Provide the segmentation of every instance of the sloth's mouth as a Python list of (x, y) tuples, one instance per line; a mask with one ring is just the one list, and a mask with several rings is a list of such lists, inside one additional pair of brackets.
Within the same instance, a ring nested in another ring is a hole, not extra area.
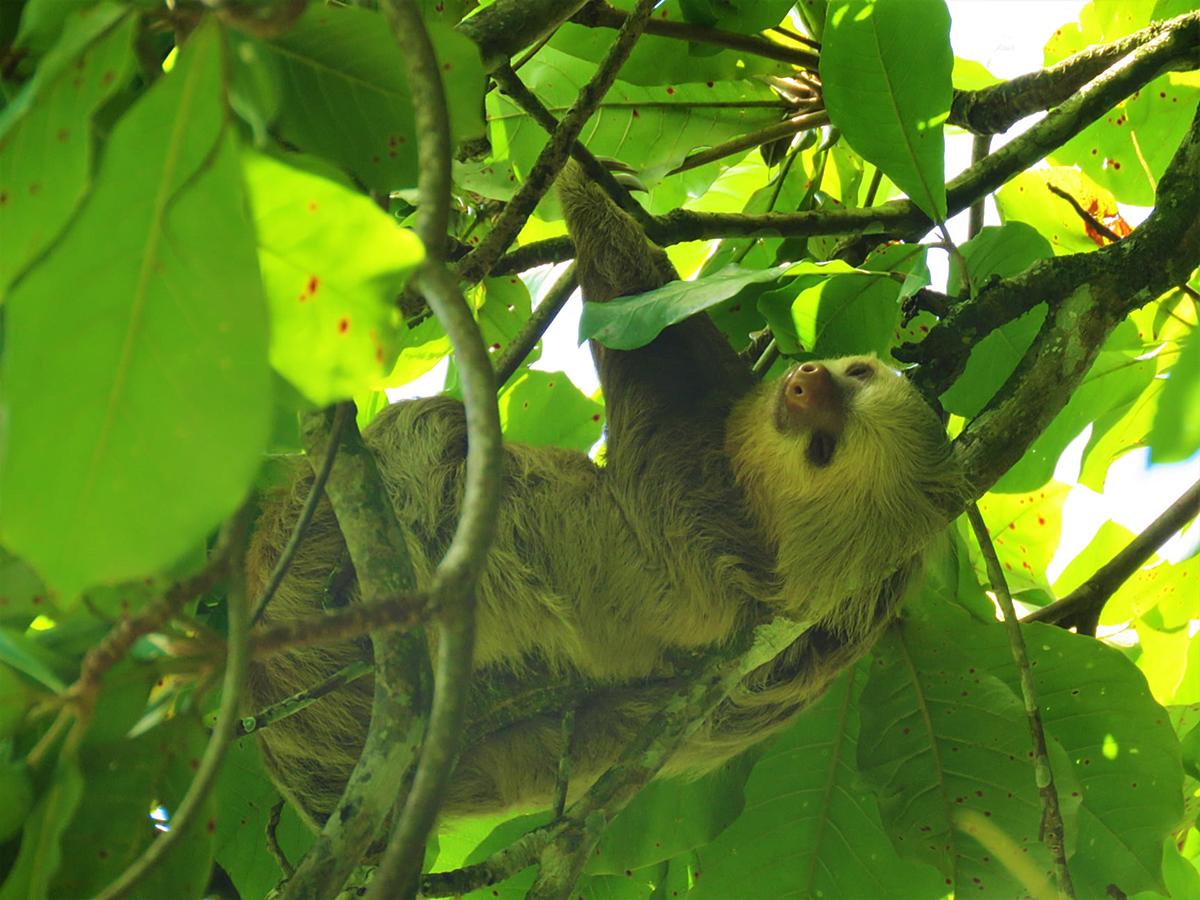
[(806, 457), (810, 463), (816, 467), (821, 468), (828, 466), (831, 462), (837, 445), (837, 437), (830, 432), (817, 430), (813, 432), (806, 450)]

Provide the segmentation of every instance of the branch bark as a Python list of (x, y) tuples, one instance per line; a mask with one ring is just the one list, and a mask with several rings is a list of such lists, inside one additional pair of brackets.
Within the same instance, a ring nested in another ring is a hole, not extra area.
[[(399, 796), (405, 773), (415, 756), (425, 725), (423, 709), (425, 647), (422, 640), (412, 635), (400, 636), (390, 630), (376, 630), (371, 635), (375, 665), (375, 678), (371, 720), (362, 752), (338, 804), (315, 841), (280, 891), (283, 898), (322, 898), (334, 895), (371, 845)], [(310, 463), (322, 458), (329, 442), (341, 441), (326, 489), (355, 567), (362, 598), (367, 603), (410, 592), (415, 582), (403, 533), (390, 506), (374, 458), (363, 443), (351, 414), (340, 432), (330, 432), (331, 411), (307, 415), (303, 422), (303, 436)]]

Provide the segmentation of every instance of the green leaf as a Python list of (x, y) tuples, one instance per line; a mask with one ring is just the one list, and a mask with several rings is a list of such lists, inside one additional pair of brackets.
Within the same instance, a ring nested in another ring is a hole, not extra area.
[[(756, 75), (789, 75), (791, 70), (786, 63), (766, 59), (756, 54), (727, 49), (718, 50), (712, 45), (643, 33), (635, 44), (629, 58), (621, 67), (621, 79), (629, 84), (645, 86), (713, 82), (750, 78)], [(600, 62), (612, 45), (612, 33), (606, 29), (586, 27), (568, 22), (558, 28), (548, 45), (555, 50), (594, 63)], [(733, 12), (723, 1), (721, 6), (732, 14), (718, 26), (722, 29), (753, 33), (779, 23), (784, 15), (776, 13), (782, 7), (785, 15), (790, 0), (752, 0)], [(656, 7), (655, 18), (678, 22), (692, 19), (680, 8), (686, 5), (678, 0), (670, 0)], [(741, 28), (747, 17), (767, 23), (757, 27)]]
[[(1166, 711), (1153, 700), (1143, 676), (1121, 652), (1095, 640), (1046, 625), (1032, 624), (1023, 626), (1038, 701), (1047, 735), (1062, 745), (1071, 764), (1063, 772), (1052, 758), (1060, 801), (1079, 803), (1075, 840), (1068, 831), (1069, 859), (1078, 897), (1104, 896), (1107, 884), (1116, 884), (1129, 893), (1145, 889), (1161, 889), (1161, 844), (1175, 826), (1182, 811), (1182, 772), (1179, 744)], [(980, 626), (949, 606), (928, 603), (915, 606), (914, 643), (921, 648), (918, 665), (924, 670), (965, 671), (971, 668), (1003, 681), (1015, 695), (1020, 685), (1003, 627), (998, 623)], [(1026, 725), (1013, 723), (1028, 746)], [(1030, 837), (1037, 842), (1037, 824)]]
[(64, 35), (14, 101), (0, 113), (0, 237), (5, 249), (0, 255), (0, 297), (29, 264), (49, 248), (70, 219), (90, 188), (96, 143), (92, 122), (99, 108), (126, 84), (134, 66), (132, 42), (137, 20), (118, 6), (103, 4), (85, 17), (73, 18)]
[(666, 328), (731, 298), (748, 285), (775, 280), (791, 268), (788, 264), (765, 270), (747, 270), (733, 264), (715, 273), (688, 282), (674, 281), (654, 290), (603, 303), (586, 303), (580, 320), (580, 341), (592, 338), (610, 348), (628, 350), (647, 345)]
[(835, 276), (800, 291), (792, 305), (792, 316), (800, 343), (811, 353), (820, 358), (834, 358), (850, 354), (873, 353), (885, 357), (895, 338), (900, 309), (902, 285), (893, 273), (910, 274), (917, 272), (916, 283), (928, 283), (928, 272), (925, 268), (923, 246), (893, 245), (871, 255), (856, 273)]
[[(282, 96), (277, 127), (281, 137), (303, 150), (335, 162), (373, 190), (384, 192), (416, 185), (416, 134), (403, 56), (382, 14), (356, 7), (337, 8), (314, 3), (288, 32), (258, 46), (257, 64), (278, 66)], [(441, 23), (430, 23), (430, 30), (440, 61), (455, 142), (482, 134), (482, 91), (486, 82), (475, 44)]]
[[(1157, 183), (1185, 133), (1200, 94), (1195, 82), (1188, 84), (1173, 72), (1157, 78), (1116, 105), (1049, 156), (1055, 165), (1076, 166), (1124, 203), (1145, 206), (1153, 205)], [(1079, 27), (1059, 29), (1045, 47), (1044, 61), (1049, 66), (1091, 45), (1107, 43), (1147, 25), (1155, 4), (1148, 2), (1090, 3), (1081, 11)], [(1169, 15), (1191, 10), (1195, 6), (1180, 4)]]
[[(1026, 892), (1038, 895), (1052, 884), (1052, 866), (1048, 852), (1038, 839), (1041, 810), (1034, 782), (1024, 710), (1016, 694), (998, 678), (965, 661), (958, 652), (959, 632), (980, 628), (961, 610), (939, 604), (957, 628), (952, 632), (909, 618), (900, 620), (877, 645), (870, 678), (861, 700), (862, 728), (858, 759), (864, 775), (880, 791), (883, 820), (901, 854), (936, 865), (959, 892), (986, 897), (1010, 897)], [(1058, 747), (1054, 772), (1069, 771), (1069, 763)], [(1024, 868), (1013, 871), (1006, 863), (1020, 854)], [(992, 837), (997, 831), (1012, 849), (1006, 853)]]
[(836, 680), (827, 693), (766, 748), (746, 784), (746, 806), (740, 817), (714, 841), (698, 849), (695, 886), (688, 896), (697, 898), (768, 897), (806, 897), (937, 898), (945, 892), (941, 879), (932, 868), (900, 860), (884, 832), (876, 801), (861, 788), (856, 763), (859, 735), (858, 697), (864, 678), (857, 670)]
[[(1063, 506), (1071, 490), (1071, 486), (1060, 482), (1052, 481), (1032, 492), (1020, 494), (990, 492), (980, 499), (979, 507), (1004, 568), (1005, 576), (1013, 593), (1034, 589), (1051, 592), (1046, 572), (1058, 549), (1063, 527)], [(981, 580), (986, 581), (987, 575), (982, 558), (976, 553), (976, 570)], [(970, 543), (975, 545), (973, 534)]]
[(743, 789), (757, 758), (755, 754), (743, 754), (725, 766), (701, 779), (674, 778), (654, 781), (639, 793), (605, 830), (586, 871), (590, 873), (622, 875), (672, 858), (686, 852), (709, 844), (738, 818), (744, 807)]
[(1156, 366), (1154, 360), (1139, 357), (1117, 348), (1133, 329), (1129, 322), (1124, 322), (1114, 331), (1093, 365), (1065, 406), (1027, 450), (1024, 456), (1001, 477), (993, 487), (994, 492), (1019, 492), (1033, 490), (1050, 479), (1062, 450), (1090, 423), (1094, 423), (1093, 434), (1103, 425), (1112, 426), (1120, 416), (1105, 418), (1106, 414), (1119, 410), (1123, 413), (1133, 404), (1154, 378)]
[[(206, 743), (207, 731), (195, 717), (178, 717), (135, 740), (122, 739), (83, 747), (79, 757), (85, 779), (83, 799), (61, 839), (63, 856), (71, 863), (61, 868), (54, 880), (50, 895), (58, 897), (90, 897), (114, 879), (139, 856), (158, 833), (149, 813), (159, 806), (171, 814), (190, 783)], [(207, 798), (183, 836), (139, 886), (139, 897), (200, 897), (208, 881), (211, 867), (216, 808), (214, 796)]]
[[(273, 857), (265, 851), (264, 840), (271, 810), (280, 799), (279, 794), (263, 769), (254, 737), (236, 740), (229, 748), (216, 787), (218, 813), (215, 837), (215, 859), (233, 880), (242, 898), (265, 897), (283, 875)], [(281, 849), (294, 864), (311, 845), (314, 836), (290, 805), (285, 804), (276, 833)]]
[(40, 647), (25, 634), (14, 629), (0, 628), (0, 661), (23, 673), (56, 693), (66, 690), (66, 684), (54, 670), (53, 664), (44, 650)]
[[(640, 171), (649, 186), (697, 148), (713, 146), (760, 127), (778, 122), (783, 111), (776, 96), (762, 83), (751, 81), (675, 84), (644, 88), (619, 80), (612, 86), (580, 137), (594, 154), (617, 158)], [(546, 46), (520, 72), (523, 81), (559, 116), (569, 109), (596, 67)], [(496, 156), (507, 156), (520, 172), (527, 173), (547, 140), (547, 133), (522, 110), (497, 91), (488, 94), (488, 112)], [(611, 45), (611, 35), (603, 35), (604, 41)]]
[(1151, 458), (1155, 463), (1179, 461), (1188, 458), (1200, 448), (1200, 326), (1192, 330), (1176, 362), (1171, 368), (1156, 411), (1150, 436)]
[(915, 3), (904, 0), (841, 0), (830, 4), (822, 46), (820, 67), (825, 104), (831, 119), (856, 151), (883, 170), (930, 217), (939, 222), (946, 218), (943, 124), (951, 106), (953, 57), (949, 41), (950, 17), (943, 0), (925, 0)]
[(63, 834), (79, 806), (84, 790), (84, 779), (77, 762), (64, 754), (59, 760), (48, 785), (42, 790), (24, 827), (19, 851), (0, 889), (0, 900), (45, 900), (50, 897), (50, 883), (64, 858), (60, 842)]
[(404, 328), (393, 300), (424, 255), (419, 239), (380, 209), (368, 197), (330, 178), (257, 153), (247, 153), (243, 161), (259, 244), (259, 262), (271, 313), (271, 364), (316, 405), (325, 405), (377, 385), (393, 366)]
[(586, 452), (599, 439), (602, 427), (603, 405), (581, 394), (564, 372), (527, 371), (504, 388), (498, 402), (506, 441), (534, 446), (554, 446)]
[(14, 625), (23, 628), (39, 614), (56, 615), (56, 610), (44, 585), (27, 563), (0, 547), (0, 624)]
[(159, 80), (120, 121), (113, 132), (94, 192), (63, 239), (17, 284), (8, 301), (2, 410), (9, 419), (0, 482), (4, 544), (28, 560), (67, 599), (90, 584), (145, 576), (168, 566), (238, 505), (252, 480), (266, 437), (270, 407), (265, 308), (232, 132), (226, 121), (221, 85), (222, 45), (215, 22), (193, 32), (172, 73)]
[(1030, 226), (1052, 246), (1056, 254), (1092, 251), (1106, 243), (1106, 239), (1091, 229), (1066, 200), (1051, 191), (1051, 186), (1063, 190), (1099, 221), (1110, 220), (1117, 225), (1118, 208), (1112, 194), (1078, 171), (1067, 167), (1054, 167), (1021, 173), (1002, 186), (995, 195), (995, 203), (1004, 223), (1022, 222)]

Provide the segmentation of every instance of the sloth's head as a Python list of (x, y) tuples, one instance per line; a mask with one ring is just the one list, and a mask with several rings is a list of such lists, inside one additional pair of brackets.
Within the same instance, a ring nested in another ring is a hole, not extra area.
[(939, 419), (906, 379), (871, 356), (799, 363), (779, 379), (762, 385), (739, 404), (728, 422), (727, 447), (736, 477), (773, 538), (781, 544), (796, 543), (796, 554), (827, 557), (831, 565), (851, 544), (888, 565), (887, 559), (909, 554), (930, 538), (964, 495), (962, 477)]

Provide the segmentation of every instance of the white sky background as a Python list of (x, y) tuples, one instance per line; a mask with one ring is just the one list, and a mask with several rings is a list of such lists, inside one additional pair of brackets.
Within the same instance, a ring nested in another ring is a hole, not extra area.
[[(1137, 449), (1112, 464), (1103, 496), (1079, 485), (1072, 491), (1064, 509), (1062, 544), (1049, 573), (1052, 580), (1090, 540), (1104, 521), (1110, 518), (1134, 532), (1140, 532), (1200, 476), (1200, 453), (1183, 463), (1166, 466), (1150, 466), (1147, 451)], [(952, 19), (951, 41), (956, 55), (981, 62), (996, 77), (1008, 79), (1042, 67), (1042, 47), (1058, 26), (1076, 21), (1085, 0), (947, 0)], [(576, 343), (581, 302), (577, 291), (546, 333), (541, 358), (533, 367), (544, 371), (564, 371), (585, 394), (593, 394), (599, 386), (587, 347)], [(971, 136), (947, 133), (947, 179), (965, 169), (970, 162)], [(437, 393), (442, 387), (446, 370), (444, 362), (428, 375), (397, 391), (388, 391), (392, 400)], [(1060, 481), (1076, 484), (1080, 458), (1086, 439), (1087, 431), (1068, 449), (1055, 474)], [(1200, 528), (1195, 527), (1166, 545), (1162, 554), (1172, 559), (1184, 558), (1200, 540)], [(944, 286), (946, 274), (945, 254), (933, 252), (929, 259), (935, 286)], [(966, 240), (966, 213), (951, 222), (950, 230), (955, 242)], [(536, 299), (548, 288), (554, 278), (543, 276), (529, 286)], [(1121, 208), (1126, 220), (1135, 225), (1145, 216), (1145, 210)], [(1032, 118), (993, 141), (993, 148), (1023, 131)], [(1000, 224), (993, 205), (988, 201), (987, 224)]]

